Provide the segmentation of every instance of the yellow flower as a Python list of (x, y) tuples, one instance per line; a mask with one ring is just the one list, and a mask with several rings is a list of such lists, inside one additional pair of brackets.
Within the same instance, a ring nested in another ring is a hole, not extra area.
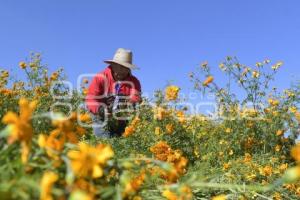
[(214, 78), (213, 76), (208, 76), (204, 82), (203, 81), (203, 86), (207, 86), (211, 83), (213, 82)]
[(40, 196), (40, 200), (53, 200), (53, 198), (51, 194), (53, 185), (58, 179), (58, 175), (56, 173), (52, 172), (45, 172), (42, 178), (40, 185), (41, 191)]
[(230, 128), (226, 128), (225, 132), (227, 133), (231, 133), (232, 131), (232, 129)]
[(281, 61), (277, 63), (271, 67), (273, 70), (277, 70), (279, 68), (283, 65), (283, 61), (282, 63)]
[(281, 200), (282, 198), (280, 193), (276, 192), (273, 194), (273, 200)]
[(124, 183), (125, 187), (122, 193), (122, 199), (127, 199), (126, 197), (131, 195), (136, 194), (136, 193), (141, 187), (144, 182), (146, 175), (145, 170), (141, 170), (141, 173), (140, 171), (139, 175), (128, 181), (127, 181)]
[(208, 63), (209, 62), (205, 61), (201, 64), (202, 68), (207, 68), (208, 64)]
[(224, 63), (220, 63), (219, 66), (219, 67), (222, 71), (226, 71), (226, 67), (225, 67)]
[(171, 200), (178, 200), (177, 196), (175, 195), (177, 194), (175, 194), (168, 189), (166, 190), (164, 190), (162, 194), (162, 197), (163, 195), (166, 199)]
[(52, 75), (50, 76), (50, 80), (53, 81), (57, 80), (59, 76), (59, 73), (57, 72), (56, 72), (52, 73)]
[(252, 174), (248, 174), (246, 177), (246, 178), (248, 181), (252, 181), (256, 178), (256, 174), (250, 173)]
[(54, 164), (55, 166), (59, 166), (61, 161), (59, 155), (62, 150), (63, 150), (66, 137), (64, 134), (60, 136), (60, 133), (57, 131), (52, 131), (50, 135), (49, 136), (43, 135), (45, 134), (40, 134), (38, 140), (39, 147), (46, 150), (47, 155), (55, 161)]
[(297, 111), (298, 110), (297, 107), (293, 106), (289, 108), (289, 110), (290, 112), (295, 114)]
[(226, 200), (227, 196), (226, 198), (226, 195), (219, 195), (214, 197), (213, 196), (212, 200)]
[(167, 110), (161, 107), (156, 107), (153, 109), (154, 115), (154, 119), (159, 120), (161, 120), (167, 116), (168, 114)]
[(178, 95), (180, 88), (176, 86), (172, 85), (170, 86), (168, 86), (165, 90), (165, 99), (168, 101), (176, 100), (178, 97)]
[(270, 105), (275, 107), (279, 105), (280, 102), (277, 100), (273, 99), (269, 98), (271, 99), (268, 99), (268, 101)]
[(160, 135), (161, 134), (161, 130), (160, 127), (155, 127), (155, 135)]
[(93, 199), (92, 195), (91, 195), (86, 192), (82, 190), (77, 190), (73, 191), (70, 195), (70, 198), (68, 199), (75, 200), (93, 200)]
[(264, 168), (260, 168), (259, 170), (261, 175), (266, 176), (271, 176), (273, 172), (273, 170), (271, 166), (265, 166)]
[(19, 117), (17, 114), (10, 111), (6, 114), (5, 115), (2, 120), (3, 123), (8, 125), (8, 129), (10, 130), (10, 133), (8, 137), (8, 143), (10, 144), (15, 142), (16, 141), (20, 141), (22, 149), (21, 150), (22, 154), (21, 158), (23, 163), (26, 163), (27, 161), (31, 145), (31, 141), (33, 134), (33, 129), (31, 123), (30, 123), (32, 115), (36, 107), (37, 103), (36, 101), (30, 102), (23, 98), (22, 97), (19, 101), (20, 113)]
[(262, 67), (264, 65), (260, 62), (257, 62), (256, 65), (256, 67)]
[(68, 152), (68, 156), (71, 160), (71, 166), (74, 173), (79, 177), (87, 177), (98, 178), (102, 176), (103, 175), (103, 171), (102, 167), (105, 166), (106, 162), (114, 155), (113, 151), (110, 146), (106, 145), (100, 144), (96, 147), (89, 146), (88, 144), (83, 143), (79, 143), (78, 146), (79, 146), (79, 150), (72, 150)]
[(260, 74), (258, 71), (254, 70), (252, 73), (252, 77), (255, 78), (259, 78)]
[(62, 137), (69, 141), (70, 143), (77, 144), (79, 139), (79, 136), (83, 135), (87, 132), (86, 131), (83, 127), (75, 125), (79, 117), (79, 120), (81, 115), (78, 117), (77, 113), (73, 112), (69, 118), (64, 118), (52, 120), (52, 123), (56, 128), (50, 133), (55, 132), (59, 132), (54, 134), (58, 134), (57, 138), (58, 136)]
[(275, 150), (277, 152), (279, 152), (281, 150), (282, 146), (280, 145), (276, 145)]
[(279, 170), (282, 172), (286, 170), (288, 168), (288, 164), (287, 163), (283, 163), (285, 164), (281, 164), (279, 167)]
[(246, 163), (251, 161), (252, 160), (252, 156), (248, 153), (245, 153), (244, 163), (245, 161)]
[(184, 123), (186, 121), (185, 116), (183, 111), (177, 111), (176, 113), (178, 120), (180, 123)]
[(174, 125), (172, 124), (167, 124), (166, 127), (166, 133), (171, 134), (174, 132)]
[(19, 65), (21, 69), (25, 69), (27, 67), (26, 63), (22, 61), (22, 62), (19, 63)]
[(276, 135), (279, 136), (283, 135), (284, 134), (284, 130), (277, 130)]

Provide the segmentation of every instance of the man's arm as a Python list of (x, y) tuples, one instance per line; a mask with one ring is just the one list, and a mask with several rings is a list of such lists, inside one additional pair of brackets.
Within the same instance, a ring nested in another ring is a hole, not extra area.
[(133, 103), (140, 103), (142, 101), (141, 94), (141, 86), (139, 80), (135, 79), (134, 78), (133, 85), (134, 83), (134, 88), (133, 86), (130, 90), (130, 102)]
[(97, 74), (92, 80), (92, 81), (88, 89), (88, 91), (87, 95), (85, 99), (86, 105), (89, 111), (93, 113), (94, 114), (96, 114), (98, 111), (100, 103), (103, 101), (103, 98), (101, 98), (104, 92), (105, 83), (104, 78), (102, 74)]

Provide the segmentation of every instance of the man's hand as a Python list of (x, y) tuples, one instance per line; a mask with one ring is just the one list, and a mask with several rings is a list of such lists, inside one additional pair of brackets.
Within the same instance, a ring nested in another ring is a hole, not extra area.
[(115, 98), (115, 96), (110, 96), (105, 98), (105, 102), (107, 106), (113, 105)]

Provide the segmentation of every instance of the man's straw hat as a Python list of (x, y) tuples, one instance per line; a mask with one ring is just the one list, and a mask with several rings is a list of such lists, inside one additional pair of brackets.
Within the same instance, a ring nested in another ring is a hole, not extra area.
[(105, 60), (104, 62), (109, 64), (114, 63), (120, 64), (121, 65), (127, 68), (132, 69), (137, 69), (138, 67), (133, 64), (132, 65), (132, 60), (133, 54), (132, 56), (132, 51), (127, 49), (122, 48), (118, 48), (112, 60)]

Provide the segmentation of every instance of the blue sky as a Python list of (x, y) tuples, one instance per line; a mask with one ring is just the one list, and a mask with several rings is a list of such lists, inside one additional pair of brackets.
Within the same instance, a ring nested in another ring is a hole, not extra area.
[(111, 58), (118, 47), (122, 47), (132, 49), (134, 53), (134, 63), (142, 69), (132, 72), (140, 79), (144, 93), (152, 93), (155, 89), (162, 88), (170, 81), (182, 87), (183, 93), (188, 91), (193, 87), (188, 78), (188, 73), (195, 70), (203, 61), (208, 61), (213, 67), (217, 82), (221, 83), (225, 80), (218, 69), (218, 64), (228, 55), (237, 56), (242, 63), (252, 65), (267, 58), (273, 61), (283, 61), (284, 65), (277, 77), (275, 85), (282, 89), (290, 86), (291, 81), (299, 80), (300, 54), (300, 1), (296, 0), (229, 0), (225, 1), (221, 0), (126, 0), (75, 0), (28, 0), (24, 1), (10, 0), (0, 0), (0, 67), (11, 71), (21, 76), (22, 71), (18, 67), (18, 62), (27, 58), (30, 51), (43, 53), (44, 62), (48, 64), (51, 71), (63, 66), (70, 81), (75, 84), (79, 74), (100, 72), (106, 65), (101, 61)]

